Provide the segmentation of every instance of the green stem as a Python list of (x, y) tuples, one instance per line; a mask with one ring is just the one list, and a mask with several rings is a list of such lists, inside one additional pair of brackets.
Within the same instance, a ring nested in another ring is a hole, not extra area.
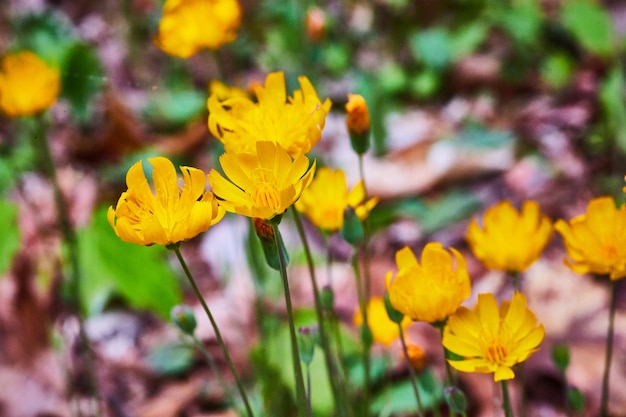
[[(363, 347), (362, 358), (364, 369), (364, 377), (363, 400), (362, 404), (365, 415), (369, 416), (369, 395), (371, 375), (370, 362), (370, 355), (371, 343), (363, 341), (365, 346)], [(361, 313), (363, 320), (363, 326), (369, 327), (367, 308), (367, 302), (365, 298), (363, 283), (360, 271), (358, 251), (353, 257), (353, 266), (355, 273), (357, 288), (357, 294)]]
[[(365, 299), (369, 300), (371, 296), (371, 284), (370, 267), (369, 269), (370, 262), (368, 249), (369, 243), (369, 232), (367, 218), (363, 222), (364, 234), (362, 246), (363, 254), (363, 259), (364, 279), (365, 283), (364, 290)], [(368, 193), (365, 180), (364, 171), (363, 155), (359, 154), (358, 157), (359, 172), (361, 181), (362, 181), (364, 193), (364, 202), (366, 202), (368, 198)]]
[(612, 356), (614, 333), (614, 321), (616, 309), (616, 300), (615, 281), (610, 280), (610, 289), (609, 323), (608, 327), (605, 358), (604, 372), (602, 381), (601, 402), (601, 417), (608, 417), (609, 384), (609, 379)]
[(423, 408), (420, 395), (419, 390), (417, 383), (417, 377), (410, 360), (404, 332), (401, 323), (397, 323), (398, 328), (403, 351), (409, 371), (412, 386), (416, 400), (417, 404), (417, 413), (419, 417), (423, 417)]
[(79, 345), (78, 350), (79, 354), (84, 355), (88, 377), (90, 391), (97, 403), (96, 412), (98, 416), (102, 415), (101, 398), (99, 387), (96, 376), (94, 359), (86, 332), (82, 314), (81, 295), (81, 286), (82, 274), (80, 266), (78, 242), (77, 236), (69, 218), (69, 209), (60, 187), (54, 162), (46, 136), (46, 129), (44, 115), (35, 116), (36, 129), (33, 135), (33, 141), (36, 150), (40, 152), (44, 170), (53, 187), (54, 198), (60, 230), (67, 249), (69, 260), (69, 308), (78, 319), (79, 327)]
[(295, 375), (295, 379), (297, 402), (300, 416), (312, 416), (306, 404), (306, 395), (303, 374), (301, 366), (294, 320), (294, 315), (292, 305), (286, 268), (286, 256), (283, 250), (283, 246), (281, 243), (280, 231), (277, 225), (272, 224), (276, 244), (278, 251), (280, 266), (280, 272), (284, 288), (287, 312), (290, 333), (293, 362), (293, 366)]
[(514, 417), (513, 411), (512, 410), (510, 398), (508, 388), (507, 380), (502, 380), (501, 383), (503, 402), (503, 407), (505, 415), (505, 417)]
[[(447, 350), (443, 344), (442, 345), (444, 357), (444, 360), (446, 372), (446, 382), (448, 386), (454, 386), (455, 384), (452, 368), (447, 359), (448, 359), (448, 355)], [(441, 337), (442, 342), (443, 341), (443, 337), (444, 329), (445, 325), (442, 324), (435, 326), (439, 329)]]
[(192, 275), (186, 263), (183, 258), (178, 246), (175, 246), (173, 249), (193, 289), (205, 312), (210, 321), (219, 343), (222, 349), (225, 359), (234, 378), (240, 395), (244, 403), (248, 417), (253, 417), (253, 413), (241, 380), (239, 375), (237, 372), (227, 347), (222, 337), (220, 330)]
[(206, 347), (194, 334), (190, 335), (194, 345), (202, 353), (212, 372), (214, 373), (226, 396), (231, 403), (233, 403), (233, 397), (232, 393), (217, 366), (212, 356), (206, 348)]
[(320, 343), (324, 352), (325, 363), (327, 370), (331, 390), (336, 408), (342, 415), (349, 416), (350, 414), (346, 399), (345, 391), (345, 384), (338, 380), (341, 376), (334, 358), (326, 327), (326, 323), (320, 296), (319, 287), (317, 281), (313, 259), (306, 235), (300, 215), (296, 209), (292, 208), (295, 223), (304, 249), (314, 294), (314, 300), (315, 310), (317, 318)]
[(312, 409), (311, 388), (311, 377), (310, 366), (310, 362), (306, 364), (306, 389), (307, 407), (309, 414), (312, 415)]

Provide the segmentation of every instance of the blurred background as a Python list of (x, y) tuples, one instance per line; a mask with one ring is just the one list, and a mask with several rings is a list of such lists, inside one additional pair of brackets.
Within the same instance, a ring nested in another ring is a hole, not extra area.
[[(0, 116), (0, 417), (46, 417), (75, 415), (89, 394), (87, 373), (93, 371), (109, 416), (235, 416), (205, 360), (169, 321), (170, 308), (185, 301), (197, 312), (197, 336), (226, 371), (213, 333), (175, 260), (164, 248), (135, 246), (120, 241), (106, 221), (106, 211), (125, 189), (125, 171), (138, 160), (158, 155), (207, 171), (215, 166), (224, 147), (208, 132), (206, 99), (215, 80), (248, 92), (272, 71), (285, 71), (289, 91), (299, 88), (297, 76), (308, 76), (321, 99), (333, 101), (322, 139), (310, 154), (321, 164), (345, 170), (351, 185), (359, 179), (357, 156), (350, 150), (344, 108), (349, 92), (365, 96), (371, 115), (372, 148), (364, 162), (368, 192), (381, 200), (370, 216), (372, 293), (382, 295), (386, 271), (395, 270), (394, 253), (407, 244), (418, 252), (431, 240), (457, 248), (466, 256), (473, 283), (472, 297), (464, 304), (473, 306), (480, 292), (511, 296), (506, 273), (487, 270), (470, 252), (464, 238), (469, 220), (504, 198), (517, 205), (534, 199), (553, 220), (582, 214), (590, 198), (610, 194), (621, 204), (626, 170), (626, 108), (625, 95), (626, 3), (618, 0), (441, 0), (313, 1), (241, 0), (242, 20), (235, 40), (214, 51), (203, 50), (186, 59), (170, 56), (154, 44), (164, 3), (156, 0), (89, 1), (2, 0), (0, 10), (0, 54), (28, 48), (59, 68), (63, 82), (59, 100), (48, 112), (46, 133), (71, 222), (76, 231), (83, 277), (79, 296), (95, 364), (86, 363), (80, 352), (79, 324), (68, 303), (69, 291), (63, 267), (68, 255), (60, 234), (53, 187), (42, 169), (40, 150), (32, 144), (33, 120)], [(279, 276), (263, 265), (260, 248), (247, 220), (232, 215), (182, 248), (256, 402), (275, 416), (288, 415), (292, 383), (283, 362), (288, 348)], [(555, 235), (541, 259), (524, 274), (524, 292), (547, 332), (541, 350), (530, 359), (525, 369), (530, 416), (565, 416), (565, 385), (575, 385), (585, 397), (586, 410), (578, 415), (597, 415), (607, 322), (608, 287), (605, 280), (574, 274), (562, 263), (565, 255), (560, 236)], [(355, 353), (357, 333), (352, 321), (357, 304), (350, 246), (336, 235), (328, 240), (333, 280), (327, 277), (325, 238), (312, 227), (307, 227), (323, 282), (332, 282), (347, 353)], [(410, 415), (414, 400), (407, 393), (398, 345), (374, 347), (374, 415)], [(610, 409), (615, 416), (626, 416), (626, 291), (619, 281)], [(303, 249), (289, 221), (284, 231), (291, 257), (290, 278), (300, 323), (312, 322), (313, 301)], [(492, 377), (465, 373), (460, 377), (474, 417), (495, 415)], [(443, 359), (437, 330), (418, 322), (408, 330), (410, 338), (425, 349), (433, 376), (443, 376)], [(566, 380), (549, 358), (552, 345), (567, 343), (572, 357)], [(315, 402), (316, 415), (331, 415), (332, 402), (322, 386)], [(324, 374), (313, 372), (319, 387), (325, 383)]]

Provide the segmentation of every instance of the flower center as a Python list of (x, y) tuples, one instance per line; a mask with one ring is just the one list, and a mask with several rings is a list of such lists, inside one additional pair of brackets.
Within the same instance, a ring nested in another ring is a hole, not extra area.
[(502, 363), (505, 359), (507, 354), (506, 350), (499, 340), (495, 339), (497, 340), (492, 341), (488, 347), (486, 353), (485, 357), (490, 363), (498, 364)]
[(276, 189), (265, 183), (260, 183), (256, 188), (254, 192), (253, 197), (255, 204), (262, 207), (266, 207), (270, 208), (274, 211), (279, 208), (280, 204), (280, 196)]

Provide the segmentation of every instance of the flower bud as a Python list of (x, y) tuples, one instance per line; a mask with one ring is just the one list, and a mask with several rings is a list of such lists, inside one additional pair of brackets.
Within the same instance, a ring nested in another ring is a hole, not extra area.
[(577, 413), (582, 413), (585, 409), (585, 398), (582, 392), (578, 388), (571, 386), (567, 386), (567, 397), (566, 399), (568, 408)]
[(342, 237), (349, 243), (354, 246), (359, 245), (362, 241), (364, 237), (364, 230), (363, 225), (361, 221), (356, 214), (355, 209), (349, 206), (344, 210), (344, 221), (340, 232)]
[(370, 145), (369, 141), (370, 119), (369, 113), (366, 101), (361, 95), (355, 94), (350, 94), (348, 97), (348, 102), (345, 107), (347, 112), (346, 124), (349, 132), (352, 147), (355, 152), (360, 155), (364, 154), (368, 150)]
[(197, 324), (194, 313), (192, 308), (186, 305), (175, 305), (171, 310), (170, 316), (173, 323), (184, 333), (189, 335), (193, 335)]
[(467, 400), (465, 395), (462, 390), (455, 386), (448, 386), (444, 388), (444, 395), (446, 402), (453, 413), (465, 414), (467, 407)]
[(563, 344), (558, 344), (552, 347), (551, 354), (552, 360), (555, 365), (561, 372), (565, 372), (570, 362), (570, 355), (569, 350), (567, 345)]
[[(267, 264), (273, 269), (280, 270), (280, 262), (278, 250), (276, 243), (273, 227), (265, 222), (264, 219), (254, 217), (253, 222), (254, 229), (260, 240), (263, 251)], [(288, 264), (288, 254), (282, 240), (279, 235), (279, 242), (282, 246), (283, 253)]]
[(325, 12), (321, 8), (317, 7), (312, 7), (307, 11), (306, 18), (306, 34), (308, 39), (315, 43), (322, 41), (325, 35), (327, 27), (327, 17)]
[(317, 336), (317, 330), (310, 327), (299, 327), (297, 337), (298, 343), (300, 360), (308, 365), (313, 359), (314, 353)]
[(324, 310), (328, 312), (334, 312), (334, 300), (335, 298), (333, 289), (329, 285), (325, 285), (322, 289), (320, 293), (320, 299), (321, 305)]

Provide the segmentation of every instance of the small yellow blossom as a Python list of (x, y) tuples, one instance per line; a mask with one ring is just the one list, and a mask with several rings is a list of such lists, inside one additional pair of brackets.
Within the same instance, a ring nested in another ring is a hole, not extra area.
[(465, 260), (461, 254), (453, 248), (449, 248), (454, 258), (440, 244), (430, 242), (423, 249), (420, 266), (411, 248), (405, 247), (396, 253), (396, 261), (398, 272), (394, 279), (392, 272), (388, 272), (386, 278), (387, 288), (392, 306), (397, 310), (416, 321), (435, 323), (441, 322), (454, 313), (463, 301), (469, 297), (471, 289), (471, 284)]
[(348, 94), (348, 101), (345, 107), (347, 112), (346, 124), (349, 131), (361, 134), (367, 132), (370, 127), (370, 119), (367, 104), (363, 96), (356, 94)]
[(167, 0), (163, 7), (162, 17), (159, 23), (159, 33), (154, 39), (155, 44), (165, 52), (173, 56), (184, 58), (188, 58), (203, 48), (215, 50), (227, 43), (234, 41), (237, 35), (237, 31), (241, 23), (241, 6), (237, 0)]
[(566, 265), (575, 272), (582, 274), (589, 273), (609, 275), (611, 280), (617, 280), (626, 276), (626, 205), (617, 208), (613, 198), (608, 196), (596, 198), (590, 201), (587, 207), (586, 213), (575, 217), (568, 222), (564, 220), (558, 220), (555, 225), (555, 229), (562, 235), (569, 259), (565, 260)]
[(537, 325), (537, 320), (533, 312), (527, 308), (525, 296), (521, 293), (515, 292), (510, 302), (503, 302), (499, 309), (493, 293), (479, 294), (477, 304), (473, 310), (462, 307), (453, 315), (449, 318), (445, 328), (442, 342), (445, 348), (464, 358), (460, 360), (448, 360), (449, 364), (457, 370), (465, 372), (494, 373), (494, 381), (508, 380), (514, 378), (513, 366), (524, 361), (537, 350), (544, 337), (544, 329), (542, 325)]
[(306, 156), (302, 155), (293, 160), (286, 151), (277, 144), (272, 142), (262, 141), (256, 143), (256, 153), (245, 153), (227, 152), (220, 157), (220, 164), (228, 180), (214, 169), (209, 174), (209, 181), (215, 194), (221, 199), (220, 205), (228, 211), (240, 214), (244, 216), (269, 220), (278, 215), (282, 214), (297, 200), (305, 189), (311, 184), (315, 170), (315, 161), (309, 168), (309, 160)]
[(426, 353), (423, 348), (418, 345), (410, 343), (407, 343), (407, 348), (408, 358), (411, 365), (415, 371), (419, 371), (424, 368), (427, 362), (427, 357)]
[(223, 101), (215, 94), (210, 96), (207, 104), (209, 112), (208, 125), (212, 134), (224, 143), (226, 151), (254, 153), (256, 148), (255, 143), (259, 141), (270, 141), (278, 144), (294, 158), (309, 152), (320, 139), (326, 116), (332, 104), (328, 98), (322, 104), (309, 80), (305, 76), (298, 77), (301, 89), (294, 92), (293, 97), (287, 97), (284, 72), (275, 72), (268, 75), (263, 86), (258, 86), (254, 89), (257, 101), (242, 97), (233, 97)]
[[(381, 343), (385, 346), (389, 346), (400, 337), (398, 325), (389, 319), (384, 303), (383, 297), (372, 297), (369, 301), (366, 308), (367, 309), (368, 323), (375, 342)], [(354, 325), (358, 327), (363, 325), (363, 319), (361, 311), (357, 310), (354, 315), (353, 320)], [(405, 315), (401, 323), (402, 329), (407, 329), (412, 323), (411, 319)]]
[(344, 212), (347, 207), (352, 207), (360, 220), (364, 220), (379, 200), (375, 197), (365, 202), (365, 189), (361, 180), (352, 190), (348, 191), (346, 176), (341, 169), (334, 170), (323, 166), (318, 171), (316, 176), (312, 183), (303, 193), (301, 197), (295, 204), (297, 210), (304, 213), (313, 224), (321, 229), (328, 231), (336, 231), (342, 228), (344, 219)]
[(10, 117), (29, 116), (40, 112), (52, 106), (57, 100), (60, 90), (61, 83), (58, 69), (49, 66), (35, 54), (29, 51), (23, 51), (6, 55), (2, 59), (0, 74), (0, 109)]
[(150, 245), (154, 244), (169, 245), (190, 239), (205, 231), (222, 219), (225, 212), (218, 204), (212, 193), (205, 190), (207, 182), (205, 173), (198, 169), (184, 166), (180, 168), (183, 174), (183, 185), (181, 189), (174, 165), (169, 159), (162, 157), (148, 159), (153, 168), (152, 176), (154, 189), (153, 191), (145, 175), (141, 161), (134, 164), (129, 170), (126, 177), (128, 190), (121, 195), (115, 208), (111, 206), (108, 211), (107, 218), (117, 235), (124, 241), (142, 245)]
[(527, 201), (523, 203), (522, 209), (519, 213), (510, 202), (505, 200), (490, 208), (484, 213), (483, 227), (481, 228), (475, 219), (470, 222), (467, 232), (466, 238), (475, 256), (489, 269), (522, 272), (538, 259), (553, 234), (553, 229), (550, 219), (541, 213), (539, 206), (535, 201)]

